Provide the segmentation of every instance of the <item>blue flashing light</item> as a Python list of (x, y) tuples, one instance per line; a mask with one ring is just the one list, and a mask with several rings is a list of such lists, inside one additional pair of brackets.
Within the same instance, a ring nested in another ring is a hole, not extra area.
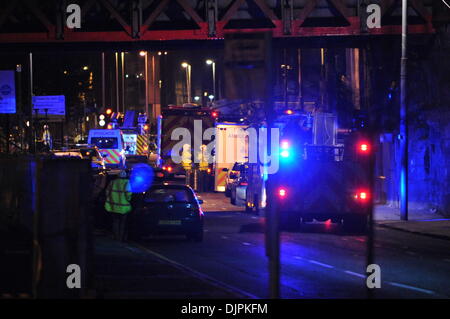
[(143, 163), (139, 163), (134, 166), (131, 173), (130, 177), (130, 181), (131, 191), (134, 193), (141, 193), (147, 191), (150, 187), (152, 185), (154, 176), (153, 169), (148, 165)]
[(285, 150), (283, 150), (280, 154), (281, 156), (285, 158), (289, 157), (290, 153), (289, 155), (289, 151)]
[(388, 95), (388, 99), (391, 100), (392, 98), (392, 93), (389, 93)]

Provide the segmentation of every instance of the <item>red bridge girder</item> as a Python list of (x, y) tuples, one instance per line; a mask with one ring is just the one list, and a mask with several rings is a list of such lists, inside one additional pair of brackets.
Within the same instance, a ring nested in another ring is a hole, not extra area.
[[(383, 25), (378, 29), (361, 29), (361, 21), (366, 18), (355, 15), (356, 8), (347, 7), (342, 0), (328, 0), (330, 11), (335, 12), (335, 18), (346, 21), (345, 26), (330, 26), (320, 25), (312, 27), (304, 24), (318, 4), (318, 0), (308, 0), (304, 6), (294, 10), (295, 0), (284, 0), (292, 5), (287, 18), (285, 13), (281, 19), (275, 12), (277, 8), (271, 7), (268, 0), (252, 0), (264, 15), (264, 18), (274, 26), (265, 28), (257, 27), (229, 28), (229, 23), (244, 4), (246, 0), (232, 0), (224, 10), (221, 17), (210, 18), (207, 13), (201, 18), (200, 10), (196, 10), (188, 0), (167, 0), (157, 1), (143, 22), (139, 24), (139, 19), (133, 17), (133, 10), (138, 10), (141, 14), (146, 8), (140, 7), (140, 2), (131, 0), (126, 3), (131, 19), (126, 19), (127, 14), (119, 11), (118, 4), (114, 5), (111, 0), (86, 0), (81, 5), (83, 19), (94, 5), (99, 5), (110, 15), (110, 19), (120, 26), (122, 30), (98, 31), (92, 31), (82, 26), (81, 30), (70, 29), (52, 21), (51, 16), (60, 16), (60, 21), (65, 21), (65, 11), (60, 7), (56, 6), (53, 10), (39, 7), (42, 2), (25, 0), (11, 0), (10, 4), (0, 9), (0, 30), (8, 24), (8, 17), (14, 13), (14, 7), (20, 5), (26, 7), (29, 11), (46, 30), (39, 32), (0, 32), (0, 43), (41, 43), (94, 42), (129, 42), (183, 40), (212, 40), (223, 39), (227, 33), (249, 33), (266, 31), (272, 33), (273, 37), (281, 38), (340, 36), (360, 36), (393, 35), (401, 33), (401, 25)], [(151, 28), (171, 2), (175, 2), (196, 26), (180, 30), (156, 30)], [(410, 24), (408, 31), (413, 34), (427, 34), (434, 33), (431, 9), (424, 5), (425, 1), (419, 0), (409, 0), (410, 6), (423, 23), (417, 24)], [(380, 0), (383, 16), (390, 15), (398, 3), (394, 0)], [(210, 5), (213, 1), (205, 1), (205, 6)]]

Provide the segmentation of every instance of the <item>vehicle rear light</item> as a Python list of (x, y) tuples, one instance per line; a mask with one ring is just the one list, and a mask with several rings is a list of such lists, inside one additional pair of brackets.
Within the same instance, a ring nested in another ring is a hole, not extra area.
[(353, 198), (357, 201), (362, 202), (366, 202), (369, 198), (369, 192), (365, 191), (357, 191), (353, 196)]
[(167, 171), (170, 172), (172, 171), (172, 167), (168, 166), (170, 167), (167, 167)]
[(278, 191), (278, 194), (280, 198), (285, 198), (287, 194), (287, 193), (286, 189), (282, 188), (281, 187)]
[(238, 185), (242, 186), (246, 186), (249, 184), (246, 182), (240, 182), (240, 184)]
[(366, 142), (362, 142), (358, 143), (357, 149), (360, 154), (369, 154), (370, 152), (370, 144)]

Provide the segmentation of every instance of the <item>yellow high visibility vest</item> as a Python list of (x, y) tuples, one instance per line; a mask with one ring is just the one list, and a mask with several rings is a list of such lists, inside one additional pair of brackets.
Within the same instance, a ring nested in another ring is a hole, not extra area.
[(132, 207), (130, 203), (132, 195), (131, 190), (130, 184), (128, 179), (121, 178), (117, 178), (110, 183), (107, 188), (106, 193), (105, 209), (109, 212), (114, 213), (125, 214), (131, 211)]

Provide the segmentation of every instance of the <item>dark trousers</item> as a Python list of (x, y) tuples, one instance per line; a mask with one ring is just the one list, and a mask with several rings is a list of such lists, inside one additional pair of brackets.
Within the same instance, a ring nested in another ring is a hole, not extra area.
[(114, 238), (117, 240), (122, 241), (126, 240), (127, 234), (127, 214), (113, 213), (112, 212), (113, 224), (113, 229)]

